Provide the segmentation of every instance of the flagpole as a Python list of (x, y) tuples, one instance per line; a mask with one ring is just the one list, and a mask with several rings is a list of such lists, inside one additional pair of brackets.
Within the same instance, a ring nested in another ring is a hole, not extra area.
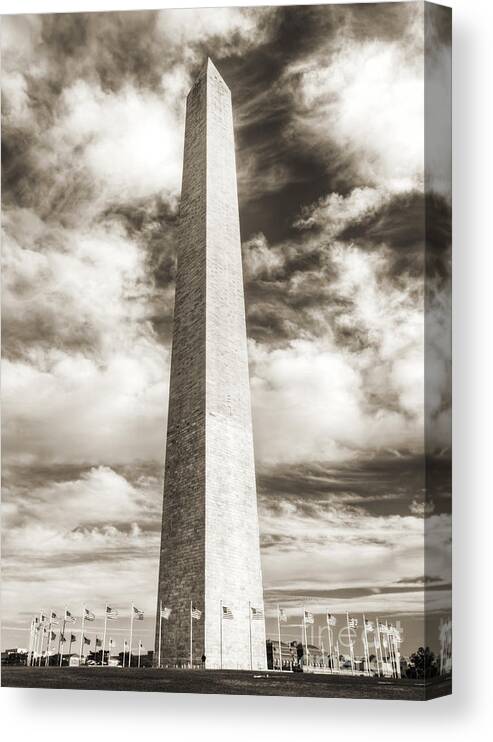
[(390, 651), (392, 655), (392, 661), (393, 673), (394, 677), (397, 677), (397, 664), (395, 660), (395, 652), (394, 635), (392, 632), (393, 627), (391, 623), (390, 627), (391, 629), (391, 633), (389, 633), (390, 645)]
[(365, 674), (366, 674), (368, 666), (368, 656), (367, 652), (366, 635), (366, 622), (365, 615), (363, 612), (363, 637), (362, 635), (363, 640), (364, 658), (365, 670)]
[(48, 634), (46, 651), (45, 666), (49, 666), (50, 662), (49, 661), (49, 650), (51, 642), (51, 628), (52, 624), (51, 620), (53, 611), (54, 610), (50, 609), (50, 617), (48, 627)]
[(43, 631), (41, 636), (40, 649), (39, 665), (41, 668), (42, 664), (43, 656), (43, 651), (44, 637), (46, 633), (46, 625), (43, 626)]
[(140, 664), (141, 646), (141, 642), (139, 639), (138, 652), (138, 668), (140, 668)]
[(381, 629), (380, 622), (379, 621), (378, 628), (379, 633), (380, 649), (380, 656), (381, 662), (382, 674), (384, 674), (385, 666), (384, 656), (383, 652), (384, 648), (383, 643), (383, 634)]
[(328, 634), (329, 650), (329, 667), (331, 674), (333, 670), (333, 660), (332, 653), (333, 655), (332, 644), (332, 630), (329, 621), (329, 616), (327, 615)]
[(388, 627), (388, 623), (386, 620), (385, 625), (385, 634), (387, 644), (386, 651), (386, 659), (389, 664), (390, 664), (391, 671), (391, 675), (393, 678), (393, 664), (392, 660), (391, 649), (389, 640)]
[(251, 602), (250, 600), (248, 604), (249, 620), (249, 639), (250, 661), (250, 669), (253, 670), (253, 665), (252, 644), (252, 628), (251, 607)]
[(66, 618), (65, 620), (66, 612), (66, 607), (64, 610), (64, 619), (62, 625), (62, 633), (59, 634), (58, 650), (59, 656), (59, 665), (61, 668), (62, 664), (62, 655), (60, 651), (61, 644), (63, 643), (61, 641), (62, 635), (65, 640), (65, 628)]
[(277, 604), (277, 609), (278, 627), (278, 631), (279, 653), (279, 670), (282, 671), (282, 651), (281, 636), (280, 617), (280, 613), (279, 604)]
[(32, 667), (35, 662), (35, 657), (37, 641), (37, 636), (39, 632), (39, 626), (38, 624), (38, 629), (36, 631), (36, 622), (35, 625), (33, 636), (33, 644), (30, 665)]
[(386, 620), (387, 638), (389, 653), (390, 660), (392, 672), (392, 677), (394, 677), (395, 671), (393, 652), (392, 642), (391, 638), (391, 634), (389, 632), (388, 622)]
[(159, 669), (161, 666), (161, 655), (162, 633), (162, 600), (160, 600), (159, 605), (159, 627), (158, 650), (158, 661), (157, 665)]
[(33, 640), (33, 634), (34, 618), (31, 618), (30, 628), (29, 645), (28, 653), (27, 658), (26, 665), (29, 666), (30, 664), (32, 650)]
[(29, 643), (29, 647), (26, 661), (26, 665), (29, 666), (32, 647), (33, 637), (33, 626), (34, 620), (35, 619), (31, 618), (30, 626)]
[(41, 659), (42, 647), (45, 629), (44, 622), (41, 622), (41, 618), (45, 618), (42, 610), (40, 613), (40, 625), (38, 641), (37, 646), (37, 652), (38, 656), (36, 659), (36, 664), (41, 667)]
[(385, 632), (387, 644), (387, 656), (390, 663), (391, 668), (391, 672), (392, 678), (394, 675), (394, 668), (392, 655), (392, 651), (389, 632), (388, 631), (388, 621), (386, 621), (385, 624)]
[(84, 605), (82, 610), (81, 631), (80, 649), (79, 654), (79, 664), (82, 662), (83, 648), (84, 628), (85, 622), (85, 605)]
[(365, 663), (366, 667), (366, 673), (369, 677), (370, 672), (369, 671), (369, 660), (368, 639), (367, 634), (366, 617), (363, 612), (363, 625), (364, 631), (363, 635), (364, 643)]
[(399, 646), (401, 637), (400, 632), (399, 633), (399, 639), (398, 641), (396, 636), (396, 642), (397, 664), (397, 676), (398, 678), (402, 677), (401, 672), (401, 651)]
[(104, 663), (104, 656), (106, 640), (107, 628), (107, 610), (108, 606), (109, 605), (105, 604), (105, 616), (104, 627), (103, 638), (102, 653), (102, 657), (101, 664), (103, 667)]
[[(37, 640), (37, 636), (39, 632), (39, 624), (36, 624), (36, 620), (34, 618), (33, 627), (33, 631), (32, 648), (30, 658), (30, 666), (33, 666), (35, 659), (36, 646)], [(38, 630), (36, 630), (36, 626), (38, 626)]]
[(42, 646), (45, 628), (44, 625), (45, 624), (40, 622), (39, 635), (37, 645), (37, 654), (36, 663), (39, 667), (41, 665), (40, 658), (41, 656)]
[(72, 630), (70, 630), (70, 639), (69, 643), (68, 660), (70, 666), (71, 651), (72, 639)]
[(130, 633), (129, 651), (128, 666), (131, 667), (132, 656), (132, 652), (133, 630), (133, 625), (134, 607), (132, 603), (131, 608)]
[(42, 659), (43, 649), (44, 637), (46, 632), (46, 628), (44, 624), (42, 625), (40, 632), (40, 637), (38, 655), (38, 661), (37, 663), (40, 668), (42, 665)]
[[(397, 637), (397, 633), (395, 633), (394, 636), (394, 649), (396, 661), (396, 672), (397, 678), (401, 678), (400, 661), (400, 656), (399, 643)], [(394, 630), (397, 632), (397, 629)], [(400, 639), (400, 635), (399, 633), (399, 637)]]
[(305, 653), (304, 651), (305, 658), (305, 662), (304, 664), (308, 665), (308, 652), (307, 643), (306, 622), (306, 617), (305, 607), (303, 604), (303, 639), (305, 647)]
[(350, 613), (346, 612), (347, 621), (348, 635), (349, 646), (350, 652), (350, 656), (352, 675), (354, 676), (355, 672), (354, 663), (354, 659), (353, 646), (352, 639), (350, 631), (351, 631), (349, 621), (349, 614)]
[(387, 635), (387, 639), (390, 659), (392, 671), (392, 677), (394, 677), (395, 673), (395, 669), (393, 653), (392, 640), (390, 632), (388, 630), (388, 623), (386, 622)]
[[(397, 638), (397, 634), (395, 634), (394, 637), (394, 642), (396, 661), (396, 670), (397, 678), (401, 678), (400, 665), (400, 656), (399, 643)], [(399, 635), (399, 640), (400, 638), (400, 633)]]
[(193, 626), (192, 605), (192, 599), (190, 602), (190, 669), (192, 669), (193, 665)]
[(386, 620), (387, 641), (388, 645), (388, 649), (390, 661), (392, 672), (392, 677), (394, 677), (394, 668), (393, 655), (388, 624)]
[(223, 659), (223, 606), (223, 602), (221, 599), (220, 604), (220, 668), (222, 671)]
[(373, 640), (375, 652), (376, 660), (377, 677), (380, 675), (379, 664), (378, 650), (379, 636), (377, 640), (378, 624), (378, 618), (376, 618), (374, 635)]
[(34, 650), (34, 640), (35, 636), (34, 629), (35, 624), (35, 620), (34, 616), (31, 620), (30, 639), (29, 649), (27, 661), (27, 666), (31, 666), (33, 652)]
[(382, 645), (381, 641), (380, 626), (379, 619), (377, 616), (376, 621), (376, 628), (378, 635), (378, 641), (377, 658), (378, 656), (378, 650), (379, 648), (380, 656), (380, 667), (382, 675), (384, 670), (383, 664), (383, 660)]
[(390, 631), (388, 629), (388, 625), (386, 622), (387, 634), (387, 638), (389, 649), (389, 653), (391, 662), (392, 672), (392, 677), (396, 676), (395, 675), (395, 666), (393, 652), (392, 640)]

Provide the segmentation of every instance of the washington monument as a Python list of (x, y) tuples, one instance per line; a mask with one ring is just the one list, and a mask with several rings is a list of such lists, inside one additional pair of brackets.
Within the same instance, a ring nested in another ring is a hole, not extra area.
[[(205, 664), (207, 668), (266, 669), (265, 630), (249, 382), (231, 92), (209, 59), (187, 97), (182, 190), (177, 244), (178, 254), (170, 384), (156, 632), (156, 655), (161, 666)], [(168, 617), (160, 621), (160, 607)]]

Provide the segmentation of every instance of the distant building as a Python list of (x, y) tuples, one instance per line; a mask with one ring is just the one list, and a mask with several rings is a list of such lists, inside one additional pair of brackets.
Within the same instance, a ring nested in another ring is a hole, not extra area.
[(26, 665), (27, 661), (27, 657), (28, 651), (26, 648), (11, 648), (13, 649), (8, 649), (1, 652), (1, 665)]
[[(282, 670), (290, 670), (299, 664), (298, 660), (297, 643), (293, 642), (289, 643), (285, 642), (281, 642), (281, 652)], [(268, 669), (279, 669), (280, 665), (279, 656), (279, 643), (268, 638), (266, 642), (267, 662)]]

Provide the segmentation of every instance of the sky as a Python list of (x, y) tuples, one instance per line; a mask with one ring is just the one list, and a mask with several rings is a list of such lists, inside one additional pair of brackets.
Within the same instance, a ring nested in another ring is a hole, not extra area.
[[(316, 613), (315, 638), (327, 609), (342, 620), (345, 612), (392, 618), (404, 627), (404, 652), (423, 643), (423, 604), (438, 620), (450, 603), (450, 330), (447, 319), (450, 299), (450, 169), (447, 137), (436, 136), (428, 171), (424, 169), (425, 118), (422, 3), (213, 9), (18, 16), (2, 18), (2, 394), (3, 410), (2, 533), (2, 646), (24, 646), (30, 617), (42, 608), (78, 611), (84, 602), (99, 615), (107, 601), (127, 617), (131, 601), (147, 613), (140, 635), (151, 649), (156, 596), (175, 270), (175, 238), (180, 192), (186, 93), (209, 55), (232, 91), (234, 114), (262, 560), (268, 634), (276, 636), (275, 605), (281, 603), (290, 618), (284, 638), (298, 638), (302, 605)], [(433, 50), (427, 72), (428, 87), (439, 97), (448, 80), (448, 27), (438, 15), (428, 28)], [(430, 363), (425, 396), (424, 353)], [(425, 528), (434, 548), (424, 551)], [(114, 631), (126, 634), (124, 621)]]

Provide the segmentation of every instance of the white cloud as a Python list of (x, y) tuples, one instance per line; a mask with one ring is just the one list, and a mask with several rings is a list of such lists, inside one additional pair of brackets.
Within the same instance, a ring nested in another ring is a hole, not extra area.
[(8, 490), (3, 494), (7, 506), (4, 516), (2, 603), (4, 618), (13, 620), (24, 611), (29, 614), (47, 606), (46, 601), (55, 606), (88, 604), (101, 607), (108, 598), (118, 605), (127, 605), (132, 598), (140, 607), (153, 612), (159, 538), (159, 531), (155, 528), (150, 531), (143, 530), (142, 525), (160, 521), (161, 486), (159, 481), (142, 477), (134, 484), (108, 467), (94, 467), (76, 479), (58, 482), (48, 481), (41, 485)]
[(422, 52), (422, 24), (411, 25), (409, 37), (392, 42), (377, 40), (356, 41), (343, 36), (335, 48), (328, 48), (325, 53), (317, 51), (312, 58), (292, 66), (287, 75), (294, 87), (293, 94), (298, 111), (295, 125), (318, 145), (322, 156), (328, 142), (333, 141), (349, 155), (357, 166), (363, 180), (397, 191), (415, 187), (423, 182), (424, 152), (424, 69)]
[(244, 8), (224, 7), (214, 8), (168, 9), (159, 13), (158, 18), (158, 31), (173, 45), (179, 47), (190, 45), (185, 51), (185, 55), (191, 58), (196, 57), (197, 53), (192, 45), (197, 42), (203, 43), (210, 39), (217, 37), (220, 46), (218, 50), (234, 43), (237, 53), (245, 52), (253, 43), (258, 44), (265, 38), (258, 21), (268, 17), (272, 11), (270, 8)]
[[(153, 290), (146, 278), (143, 254), (139, 247), (111, 225), (82, 231), (58, 230), (55, 237), (62, 245), (52, 246), (53, 236), (26, 212), (6, 217), (6, 230), (16, 217), (24, 224), (16, 239), (8, 234), (4, 242), (4, 281), (3, 306), (4, 318), (23, 352), (20, 357), (6, 357), (3, 364), (4, 451), (14, 462), (82, 462), (99, 463), (157, 458), (162, 455), (170, 352), (160, 344), (146, 318), (150, 311)], [(34, 236), (43, 246), (35, 251), (30, 241)]]
[(71, 150), (81, 148), (81, 160), (110, 198), (124, 200), (146, 197), (157, 194), (175, 199), (179, 192), (182, 163), (183, 141), (183, 111), (180, 116), (175, 107), (175, 95), (181, 91), (181, 83), (177, 78), (169, 76), (163, 80), (163, 95), (126, 86), (115, 93), (105, 91), (80, 79), (64, 92), (61, 103), (61, 111), (56, 124), (50, 132), (50, 139), (69, 146)]
[(310, 228), (316, 225), (323, 226), (325, 236), (334, 237), (349, 223), (362, 218), (365, 213), (375, 210), (386, 202), (390, 192), (383, 187), (356, 187), (346, 197), (334, 192), (329, 194), (318, 202), (304, 210), (301, 217), (294, 224), (300, 229)]
[[(262, 561), (265, 588), (267, 592), (275, 591), (279, 601), (279, 590), (286, 595), (281, 601), (292, 614), (299, 614), (299, 597), (290, 598), (290, 593), (307, 595), (305, 602), (314, 610), (323, 613), (329, 603), (334, 612), (340, 610), (416, 613), (423, 612), (425, 596), (423, 590), (404, 592), (388, 590), (393, 586), (397, 588), (404, 574), (419, 580), (424, 574), (433, 575), (435, 582), (449, 583), (450, 577), (449, 560), (450, 515), (432, 516), (423, 521), (422, 514), (403, 516), (373, 516), (358, 510), (310, 502), (310, 515), (305, 513), (302, 501), (276, 502), (276, 507), (271, 509), (266, 502), (261, 510), (261, 531), (264, 539), (280, 539), (263, 552)], [(320, 599), (315, 596), (320, 590), (362, 590), (360, 597), (340, 596)], [(425, 527), (429, 539), (433, 541), (433, 554), (427, 550), (425, 566)], [(446, 605), (447, 594), (443, 591), (436, 602), (435, 608)]]
[(270, 275), (283, 266), (283, 257), (280, 252), (270, 248), (264, 235), (261, 233), (251, 238), (249, 241), (243, 244), (244, 274), (245, 281), (255, 279), (260, 273)]
[[(261, 530), (263, 538), (277, 536), (282, 540), (264, 551), (262, 562), (266, 590), (281, 590), (287, 594), (294, 591), (309, 596), (319, 591), (358, 588), (376, 592), (395, 584), (404, 574), (418, 577), (424, 573), (424, 520), (414, 516), (371, 516), (358, 511), (312, 503), (310, 515), (305, 514), (301, 502), (281, 502), (273, 511), (263, 510), (261, 516)], [(352, 606), (353, 599), (341, 597), (334, 600), (332, 604)], [(420, 592), (414, 595), (413, 601), (419, 610), (423, 610), (423, 596)], [(398, 596), (392, 595), (393, 612), (401, 609)], [(371, 601), (364, 597), (367, 610), (371, 611)], [(310, 604), (317, 604), (317, 598), (310, 598)], [(409, 601), (409, 595), (404, 595), (404, 600)], [(389, 599), (381, 596), (380, 601)], [(289, 541), (283, 541), (289, 535)]]
[[(423, 339), (424, 333), (422, 287), (410, 279), (408, 288), (397, 287), (381, 278), (387, 259), (384, 248), (368, 253), (341, 243), (335, 243), (325, 249), (337, 271), (330, 284), (331, 296), (326, 307), (322, 301), (314, 310), (321, 314), (321, 326), (326, 328), (318, 338), (293, 340), (279, 349), (250, 342), (250, 350), (256, 453), (260, 463), (347, 459), (361, 450), (406, 449), (421, 451), (423, 446), (424, 370), (423, 361)], [(274, 251), (272, 260), (265, 258), (265, 244), (259, 240), (250, 251), (250, 271), (258, 269), (256, 259), (266, 271), (283, 250)], [(364, 335), (366, 345), (354, 352), (338, 342), (337, 332), (343, 330)], [(334, 317), (331, 312), (334, 295), (338, 302), (346, 302), (345, 309)], [(316, 275), (317, 281), (325, 281), (324, 276)]]

